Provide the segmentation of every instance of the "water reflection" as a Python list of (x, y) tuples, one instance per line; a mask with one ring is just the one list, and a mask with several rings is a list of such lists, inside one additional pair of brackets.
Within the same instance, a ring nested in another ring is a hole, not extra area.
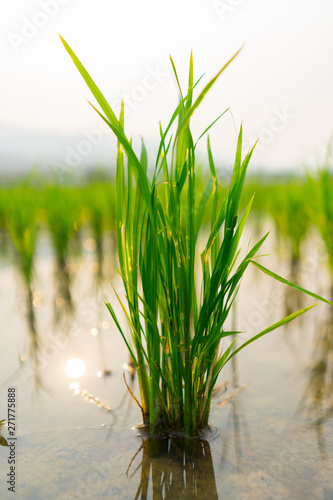
[(315, 428), (317, 436), (318, 447), (322, 457), (326, 457), (325, 439), (323, 426), (333, 415), (333, 313), (329, 318), (323, 323), (314, 340), (313, 358), (306, 370), (307, 384), (302, 398), (299, 405), (298, 411), (307, 416), (311, 426)]
[[(300, 309), (304, 307), (304, 295), (295, 289), (290, 287), (286, 287), (284, 298), (284, 315), (287, 316)], [(291, 275), (290, 281), (298, 285), (299, 281), (295, 275)], [(302, 324), (304, 320), (303, 315), (297, 319), (299, 320)], [(286, 327), (292, 329), (293, 325), (287, 323)]]
[(74, 359), (69, 360), (66, 365), (66, 371), (67, 375), (71, 377), (76, 379), (81, 377), (85, 372), (85, 364), (82, 360), (77, 358), (72, 358)]
[[(141, 447), (133, 458), (127, 470), (127, 476), (134, 477), (141, 469), (140, 483), (134, 498), (144, 500), (150, 498), (154, 500), (175, 499), (180, 498), (184, 499), (201, 498), (218, 499), (216, 483), (210, 445), (208, 441), (195, 439), (185, 443), (182, 438), (170, 438), (161, 440), (143, 439)], [(142, 461), (136, 466), (139, 456)]]
[[(234, 463), (231, 468), (236, 467), (238, 473), (242, 473), (244, 464), (243, 463), (244, 450), (247, 444), (247, 439), (249, 434), (247, 422), (244, 417), (245, 413), (241, 405), (240, 398), (236, 397), (240, 391), (247, 387), (242, 387), (233, 393), (224, 401), (219, 405), (222, 406), (228, 401), (230, 408), (225, 430), (222, 431), (223, 443), (221, 459), (221, 464), (225, 467), (229, 468), (232, 463), (231, 458), (231, 454), (234, 458)], [(231, 447), (233, 447), (233, 452), (232, 454)]]
[(66, 262), (62, 259), (57, 258), (56, 268), (55, 273), (55, 279), (56, 285), (55, 289), (54, 310), (54, 324), (57, 325), (61, 323), (61, 319), (63, 319), (67, 325), (74, 314), (74, 304), (72, 299), (71, 288), (71, 276), (72, 272)]

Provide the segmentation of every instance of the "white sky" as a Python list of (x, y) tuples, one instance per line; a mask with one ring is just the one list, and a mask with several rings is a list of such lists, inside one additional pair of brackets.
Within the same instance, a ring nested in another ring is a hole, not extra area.
[[(226, 108), (230, 106), (232, 113), (224, 117), (211, 134), (213, 151), (216, 157), (232, 159), (235, 147), (234, 119), (237, 129), (243, 120), (245, 142), (250, 145), (264, 128), (254, 162), (258, 165), (276, 169), (315, 163), (314, 157), (325, 150), (333, 131), (333, 2), (328, 0), (190, 0), (141, 0), (114, 1), (110, 0), (18, 0), (3, 3), (1, 29), (0, 127), (61, 134), (82, 134), (99, 126), (100, 120), (84, 99), (91, 98), (90, 93), (64, 49), (57, 35), (61, 33), (84, 64), (109, 101), (113, 103), (123, 95), (130, 96), (131, 104), (127, 119), (127, 132), (155, 141), (158, 137), (158, 122), (166, 123), (177, 102), (177, 93), (168, 57), (171, 52), (185, 87), (190, 49), (194, 50), (195, 73), (198, 78), (206, 70), (206, 81), (245, 43), (242, 52), (221, 78), (198, 112), (193, 124), (193, 136), (198, 136), (208, 124)], [(148, 76), (157, 67), (161, 68), (157, 83)]]

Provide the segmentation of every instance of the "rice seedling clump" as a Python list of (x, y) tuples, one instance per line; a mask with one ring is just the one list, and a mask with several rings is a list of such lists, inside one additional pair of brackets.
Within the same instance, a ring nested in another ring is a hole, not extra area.
[[(187, 90), (183, 93), (173, 59), (171, 62), (179, 91), (179, 101), (165, 129), (160, 123), (160, 141), (152, 175), (149, 175), (147, 153), (143, 140), (140, 155), (135, 154), (131, 140), (126, 136), (124, 124), (124, 103), (118, 119), (99, 89), (67, 43), (62, 39), (64, 46), (92, 92), (102, 111), (95, 110), (117, 136), (116, 207), (116, 224), (119, 265), (125, 293), (125, 301), (115, 292), (131, 334), (129, 341), (114, 303), (107, 303), (107, 307), (129, 350), (137, 371), (143, 424), (152, 437), (179, 432), (189, 437), (199, 436), (208, 425), (213, 389), (220, 373), (229, 360), (248, 344), (302, 314), (313, 306), (299, 310), (270, 326), (235, 349), (235, 338), (223, 352), (220, 348), (220, 340), (238, 333), (226, 330), (225, 324), (247, 268), (251, 262), (268, 275), (299, 290), (304, 290), (275, 274), (253, 260), (268, 235), (263, 236), (247, 253), (243, 259), (239, 258), (239, 242), (251, 208), (253, 197), (249, 200), (243, 215), (239, 218), (239, 205), (247, 169), (254, 148), (242, 159), (242, 126), (239, 131), (233, 171), (229, 187), (222, 198), (208, 135), (207, 151), (211, 179), (199, 197), (196, 185), (196, 148), (198, 140), (204, 136), (210, 127), (206, 128), (197, 141), (193, 138), (190, 126), (191, 118), (211, 88), (237, 54), (231, 58), (195, 97), (199, 81), (194, 82), (192, 53), (190, 59)], [(199, 253), (199, 235), (203, 235), (203, 220), (207, 221), (206, 210), (210, 210), (210, 227), (204, 244)], [(197, 261), (202, 264), (200, 277), (195, 271)], [(306, 292), (320, 300), (318, 295)]]

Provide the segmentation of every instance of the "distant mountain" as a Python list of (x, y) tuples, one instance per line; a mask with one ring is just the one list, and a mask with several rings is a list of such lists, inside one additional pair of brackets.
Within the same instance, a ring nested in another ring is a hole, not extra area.
[[(116, 152), (116, 139), (111, 134), (106, 134), (97, 128), (75, 135), (65, 135), (35, 132), (36, 131), (4, 127), (0, 125), (0, 178), (27, 173), (33, 168), (38, 170), (40, 174), (62, 181), (64, 176), (69, 177), (74, 181), (97, 167), (101, 167), (112, 174), (115, 170)], [(220, 170), (221, 183), (229, 181), (232, 170), (233, 158), (228, 159), (215, 154), (216, 167)], [(269, 168), (256, 164), (255, 157), (252, 162), (251, 173), (272, 173), (277, 172), (282, 175), (287, 172), (294, 171), (297, 169), (284, 167), (279, 169)], [(144, 142), (148, 151), (149, 165), (153, 168), (153, 160), (155, 159), (158, 145), (153, 140), (149, 140)], [(207, 157), (205, 149), (197, 149), (197, 163), (207, 165)], [(134, 138), (134, 148), (139, 154), (140, 148), (140, 138)]]
[(0, 126), (0, 175), (4, 175), (28, 172), (31, 168), (35, 167), (46, 175), (56, 173), (58, 177), (63, 172), (79, 173), (100, 164), (110, 167), (115, 164), (116, 142), (110, 135), (97, 131), (79, 135), (61, 135), (38, 132)]

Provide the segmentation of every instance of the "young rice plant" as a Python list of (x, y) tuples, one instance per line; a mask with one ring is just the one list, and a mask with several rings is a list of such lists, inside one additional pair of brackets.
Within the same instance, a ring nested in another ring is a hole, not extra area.
[[(267, 328), (234, 349), (235, 339), (223, 353), (219, 348), (220, 340), (238, 332), (225, 330), (225, 324), (238, 291), (242, 277), (250, 263), (276, 279), (321, 300), (319, 296), (303, 289), (276, 275), (253, 260), (268, 235), (263, 236), (238, 264), (239, 243), (252, 203), (251, 199), (242, 217), (238, 217), (239, 202), (247, 169), (253, 149), (242, 159), (242, 128), (240, 128), (232, 177), (229, 188), (224, 198), (220, 199), (216, 172), (208, 136), (207, 145), (211, 179), (201, 197), (197, 200), (195, 159), (196, 145), (191, 134), (190, 123), (192, 116), (210, 89), (237, 54), (210, 80), (195, 99), (194, 94), (198, 81), (194, 85), (192, 53), (190, 59), (187, 93), (183, 94), (173, 60), (171, 61), (180, 96), (179, 102), (166, 128), (160, 127), (160, 141), (153, 174), (150, 179), (147, 172), (147, 153), (143, 140), (140, 157), (136, 154), (124, 129), (124, 102), (118, 119), (91, 77), (66, 42), (61, 38), (63, 44), (99, 104), (102, 112), (93, 107), (117, 137), (116, 212), (118, 256), (127, 305), (117, 296), (131, 333), (133, 343), (129, 342), (111, 303), (107, 303), (108, 309), (128, 348), (136, 366), (141, 396), (140, 406), (144, 425), (153, 437), (178, 431), (189, 437), (198, 436), (208, 423), (213, 389), (221, 371), (231, 358), (250, 343), (309, 310), (312, 306), (299, 310)], [(195, 269), (200, 228), (208, 201), (211, 209), (209, 234), (200, 257), (202, 269), (201, 292), (197, 292)], [(199, 139), (209, 130), (209, 126)]]

